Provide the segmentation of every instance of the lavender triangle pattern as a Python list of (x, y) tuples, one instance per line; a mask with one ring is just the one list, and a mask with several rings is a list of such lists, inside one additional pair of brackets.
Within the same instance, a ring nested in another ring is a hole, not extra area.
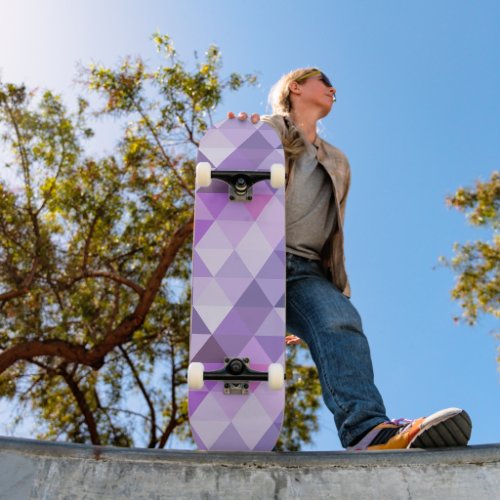
[[(205, 370), (215, 370), (224, 367), (224, 356), (250, 358), (250, 368), (267, 371), (269, 362), (285, 363), (284, 337), (285, 333), (285, 268), (283, 259), (285, 254), (285, 188), (273, 189), (268, 181), (259, 182), (253, 186), (253, 200), (249, 202), (231, 202), (228, 197), (228, 186), (221, 181), (213, 180), (211, 186), (196, 189), (192, 274), (193, 299), (191, 324), (190, 361), (204, 362)], [(199, 449), (209, 450), (270, 451), (278, 439), (283, 419), (284, 390), (270, 391), (267, 382), (250, 382), (249, 395), (224, 395), (222, 382), (206, 381), (202, 390), (189, 390), (189, 416), (194, 439)], [(284, 163), (284, 155), (279, 137), (270, 126), (262, 122), (255, 125), (234, 119), (224, 121), (214, 126), (201, 141), (197, 160), (210, 162), (213, 170), (250, 170), (269, 171), (273, 163)]]

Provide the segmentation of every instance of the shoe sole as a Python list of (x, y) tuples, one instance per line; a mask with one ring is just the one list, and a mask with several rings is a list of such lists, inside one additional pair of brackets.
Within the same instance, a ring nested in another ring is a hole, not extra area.
[(421, 425), (421, 430), (408, 446), (408, 448), (438, 448), (447, 447), (466, 446), (471, 436), (472, 424), (470, 417), (465, 410), (454, 408), (450, 408), (436, 413), (426, 418)]

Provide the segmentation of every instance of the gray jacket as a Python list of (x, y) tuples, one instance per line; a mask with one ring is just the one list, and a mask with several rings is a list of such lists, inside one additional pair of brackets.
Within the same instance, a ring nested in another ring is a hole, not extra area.
[[(340, 150), (318, 137), (314, 143), (317, 148), (317, 158), (331, 178), (333, 191), (336, 202), (336, 214), (337, 220), (333, 230), (323, 249), (322, 256), (322, 263), (325, 269), (329, 270), (333, 284), (349, 298), (351, 293), (345, 266), (344, 243), (344, 234), (343, 230), (346, 202), (350, 184), (350, 167), (347, 158)], [(287, 126), (282, 115), (261, 116), (262, 120), (272, 125), (281, 137), (285, 137), (287, 133)], [(288, 177), (288, 184), (293, 183), (293, 160), (285, 154), (286, 165), (285, 166)]]

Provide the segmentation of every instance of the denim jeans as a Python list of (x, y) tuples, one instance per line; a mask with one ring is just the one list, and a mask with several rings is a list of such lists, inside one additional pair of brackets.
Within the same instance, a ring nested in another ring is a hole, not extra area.
[(326, 405), (333, 414), (342, 446), (347, 447), (354, 444), (369, 430), (380, 423), (388, 420), (382, 398), (374, 383), (373, 370), (368, 342), (363, 332), (361, 318), (349, 299), (341, 293), (326, 276), (320, 263), (287, 253), (287, 294), (286, 298), (287, 314), (287, 331), (299, 337), (307, 343), (318, 371), (323, 397)]

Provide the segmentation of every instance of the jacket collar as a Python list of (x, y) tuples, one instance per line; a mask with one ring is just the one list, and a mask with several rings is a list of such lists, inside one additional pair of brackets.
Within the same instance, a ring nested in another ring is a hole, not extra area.
[(334, 156), (326, 152), (325, 144), (323, 140), (318, 136), (315, 140), (313, 144), (317, 149), (317, 156), (318, 162), (322, 164), (324, 167), (332, 177), (335, 175), (336, 164)]

